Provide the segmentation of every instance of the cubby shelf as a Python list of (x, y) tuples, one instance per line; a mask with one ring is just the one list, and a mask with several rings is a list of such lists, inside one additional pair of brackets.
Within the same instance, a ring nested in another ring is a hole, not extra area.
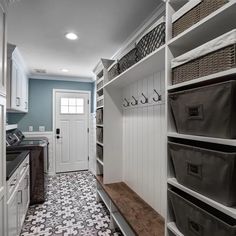
[(103, 90), (103, 87), (102, 87), (98, 89), (97, 92), (98, 93)]
[(104, 99), (104, 95), (97, 97), (97, 102)]
[(236, 208), (228, 207), (209, 198), (190, 189), (182, 185), (177, 182), (176, 178), (169, 178), (167, 182), (171, 185), (180, 189), (185, 192), (202, 201), (220, 211), (230, 216), (235, 219), (236, 219)]
[(165, 69), (165, 45), (164, 45), (159, 48), (144, 58), (128, 69), (110, 81), (104, 85), (104, 88), (108, 88), (115, 87), (121, 88), (126, 86), (131, 83), (140, 79), (148, 75), (150, 75), (157, 71), (160, 71)]
[(102, 127), (103, 129), (104, 125), (102, 124), (98, 124), (95, 126), (100, 127)]
[(97, 157), (97, 162), (103, 166), (105, 164), (98, 158)]
[(219, 144), (234, 146), (236, 146), (236, 139), (225, 139), (209, 137), (201, 136), (190, 135), (175, 133), (177, 132), (168, 132), (168, 137), (170, 137), (184, 139), (199, 141), (212, 143)]
[[(200, 45), (210, 40), (231, 30), (236, 28), (236, 0), (232, 0), (220, 8), (203, 19), (194, 25), (177, 36), (173, 38), (168, 42), (168, 46), (172, 48), (178, 48), (182, 53)], [(180, 50), (184, 48), (184, 51)]]
[(236, 75), (236, 68), (232, 68), (234, 69), (231, 69), (217, 73), (207, 76), (206, 76), (188, 81), (173, 85), (168, 86), (167, 90), (169, 91), (182, 88), (189, 87), (195, 85), (200, 85), (205, 84), (211, 82), (217, 81), (221, 78), (223, 80), (230, 78)]
[(174, 235), (179, 236), (184, 236), (178, 229), (175, 223), (176, 222), (171, 222), (167, 224), (167, 227)]
[(100, 145), (100, 146), (104, 146), (102, 145), (104, 144), (98, 141), (96, 143)]
[(98, 106), (97, 109), (99, 109), (104, 108), (103, 104), (102, 106)]

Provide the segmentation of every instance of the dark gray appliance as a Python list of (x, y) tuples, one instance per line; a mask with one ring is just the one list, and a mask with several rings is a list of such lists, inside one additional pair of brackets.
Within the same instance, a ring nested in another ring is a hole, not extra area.
[(48, 169), (48, 142), (47, 138), (25, 138), (22, 132), (18, 129), (7, 131), (6, 136), (7, 151), (30, 150), (30, 205), (37, 204), (42, 204), (45, 200), (45, 180)]

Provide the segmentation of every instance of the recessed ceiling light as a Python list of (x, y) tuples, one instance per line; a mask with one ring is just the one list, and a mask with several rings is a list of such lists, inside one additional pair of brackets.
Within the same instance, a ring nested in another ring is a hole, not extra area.
[(67, 69), (63, 69), (60, 71), (65, 72), (69, 72), (69, 70)]
[(75, 33), (71, 32), (68, 33), (67, 34), (66, 32), (65, 37), (70, 40), (74, 40), (78, 39), (78, 37)]

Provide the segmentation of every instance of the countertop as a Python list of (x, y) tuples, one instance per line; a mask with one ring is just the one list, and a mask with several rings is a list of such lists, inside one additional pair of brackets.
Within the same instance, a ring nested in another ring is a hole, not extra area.
[(6, 180), (9, 180), (10, 178), (16, 170), (25, 159), (30, 152), (31, 151), (7, 151), (6, 158)]

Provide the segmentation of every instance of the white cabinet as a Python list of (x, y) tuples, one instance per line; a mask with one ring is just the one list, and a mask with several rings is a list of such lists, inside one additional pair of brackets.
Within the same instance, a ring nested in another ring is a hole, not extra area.
[(29, 167), (27, 171), (24, 175), (23, 175), (19, 183), (18, 192), (18, 234), (20, 234), (22, 225), (23, 225), (24, 221), (27, 211), (29, 204)]
[(5, 25), (5, 12), (3, 8), (1, 7), (1, 3), (0, 6), (0, 43), (1, 41), (0, 46), (0, 94), (5, 95), (6, 93), (6, 75), (5, 77), (6, 69), (6, 62), (5, 58), (6, 52), (6, 42)]
[(21, 229), (23, 225), (26, 214), (28, 209), (30, 196), (30, 189), (29, 185), (30, 181), (29, 168), (29, 154), (7, 182), (7, 195), (8, 199), (7, 204), (7, 232), (8, 232), (7, 236), (15, 236), (20, 235)]
[(5, 112), (6, 106), (6, 100), (5, 98), (0, 96), (0, 235), (7, 235), (5, 234), (6, 226), (5, 228), (6, 222), (6, 196), (6, 156), (5, 137), (5, 122), (6, 110)]
[(18, 234), (18, 194), (17, 189), (15, 189), (9, 200), (7, 205), (8, 215), (8, 228), (7, 233), (8, 231), (8, 236), (17, 236)]
[(28, 112), (28, 79), (26, 73), (26, 68), (23, 60), (18, 49), (17, 49), (15, 45), (9, 44), (8, 45), (8, 50), (7, 48), (8, 53), (7, 66), (7, 110), (10, 112)]

